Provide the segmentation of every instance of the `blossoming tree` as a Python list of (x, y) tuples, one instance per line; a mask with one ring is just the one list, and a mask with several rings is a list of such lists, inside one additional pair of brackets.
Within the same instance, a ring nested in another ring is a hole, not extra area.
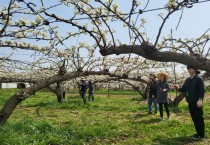
[[(29, 2), (26, 0), (3, 0), (5, 5), (0, 8), (0, 49), (7, 54), (3, 57), (0, 57), (1, 78), (1, 82), (28, 82), (32, 83), (30, 86), (13, 95), (5, 104), (0, 113), (0, 124), (4, 123), (9, 117), (17, 105), (22, 101), (26, 99), (39, 90), (51, 86), (52, 91), (59, 97), (60, 91), (56, 92), (55, 84), (59, 88), (64, 81), (74, 79), (83, 76), (99, 75), (108, 76), (112, 79), (116, 78), (129, 84), (128, 79), (137, 79), (142, 83), (146, 83), (142, 76), (147, 77), (150, 70), (160, 68), (167, 67), (168, 63), (158, 63), (155, 61), (166, 62), (177, 62), (183, 64), (191, 64), (205, 71), (207, 76), (210, 71), (209, 64), (209, 36), (207, 31), (198, 38), (184, 39), (173, 36), (173, 31), (168, 34), (163, 33), (164, 27), (166, 23), (176, 12), (183, 11), (183, 9), (190, 8), (199, 3), (199, 0), (184, 0), (182, 1), (170, 0), (163, 5), (164, 13), (155, 12), (161, 21), (154, 41), (147, 34), (146, 20), (142, 16), (147, 12), (152, 10), (147, 10), (148, 2), (145, 7), (137, 0), (129, 1), (130, 7), (122, 8), (119, 6), (124, 2), (117, 0), (109, 0), (105, 1), (97, 0), (74, 0), (42, 1), (44, 0)], [(22, 52), (27, 53), (27, 57), (23, 57)], [(113, 58), (113, 54), (117, 54), (119, 58)]]

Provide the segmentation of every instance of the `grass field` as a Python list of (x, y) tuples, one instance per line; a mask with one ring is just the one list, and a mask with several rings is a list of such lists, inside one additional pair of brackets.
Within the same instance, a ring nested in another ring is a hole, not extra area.
[[(205, 103), (204, 114), (206, 125), (206, 132), (207, 138), (203, 141), (193, 141), (190, 136), (195, 133), (195, 131), (190, 117), (188, 111), (187, 105), (184, 100), (178, 108), (170, 108), (171, 114), (171, 119), (162, 121), (159, 118), (159, 114), (153, 115), (147, 114), (147, 102), (139, 99), (138, 96), (134, 96), (132, 93), (127, 95), (111, 95), (102, 95), (96, 94), (95, 98), (95, 102), (88, 102), (88, 104), (84, 105), (80, 96), (67, 94), (67, 96), (64, 102), (60, 104), (56, 102), (56, 98), (52, 93), (40, 92), (29, 98), (20, 104), (13, 113), (5, 125), (0, 127), (0, 145), (28, 145), (32, 144), (37, 145), (61, 145), (100, 144), (135, 145), (135, 144), (139, 145), (143, 144), (148, 145), (206, 145), (210, 144), (209, 136), (210, 138), (210, 97), (205, 97)], [(2, 107), (6, 100), (17, 90), (0, 90), (0, 106)]]
[[(109, 96), (107, 95), (138, 95), (140, 94), (136, 91), (128, 91), (122, 90), (124, 91), (120, 90), (115, 91), (111, 90), (107, 90), (103, 89), (105, 90), (98, 90), (93, 93), (96, 94), (100, 94), (101, 96), (101, 94)], [(79, 92), (77, 91), (79, 90), (70, 90), (69, 92), (73, 94), (77, 93), (76, 94)]]

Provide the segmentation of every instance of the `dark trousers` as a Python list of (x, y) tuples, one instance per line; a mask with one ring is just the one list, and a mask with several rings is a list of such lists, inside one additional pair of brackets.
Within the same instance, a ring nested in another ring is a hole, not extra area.
[(93, 92), (91, 91), (89, 91), (89, 95), (88, 99), (90, 102), (90, 97), (92, 97), (92, 101), (94, 101), (94, 99)]
[(163, 104), (166, 111), (167, 115), (168, 118), (170, 114), (169, 113), (168, 104), (166, 103), (159, 103), (159, 106), (160, 116), (163, 117)]
[(63, 94), (63, 99), (65, 99), (66, 91), (64, 91)]
[(86, 97), (85, 96), (86, 92), (81, 92), (81, 94), (84, 104), (86, 104)]
[(196, 102), (189, 102), (188, 104), (190, 112), (194, 125), (195, 128), (198, 135), (203, 138), (205, 137), (205, 128), (203, 114), (203, 109), (202, 107), (200, 108), (197, 107)]

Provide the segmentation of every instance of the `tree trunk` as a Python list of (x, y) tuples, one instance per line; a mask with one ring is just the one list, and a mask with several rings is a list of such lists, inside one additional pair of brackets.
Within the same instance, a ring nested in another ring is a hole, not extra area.
[(169, 106), (177, 107), (181, 101), (182, 101), (185, 96), (184, 97), (184, 93), (181, 93), (177, 96), (176, 96), (174, 100), (171, 100), (170, 98), (169, 102)]
[(63, 95), (59, 94), (55, 95), (57, 96), (57, 100), (60, 104), (63, 100)]
[(61, 83), (54, 84), (49, 86), (48, 88), (57, 96), (57, 100), (60, 104), (62, 102), (65, 97), (65, 90), (64, 85), (61, 81)]
[(142, 95), (143, 99), (147, 99), (148, 97), (149, 88), (148, 83)]
[(138, 91), (144, 100), (146, 100), (148, 97), (149, 87), (147, 83), (146, 86), (143, 92), (143, 93), (140, 91)]
[(17, 94), (16, 94), (11, 97), (9, 99), (1, 110), (0, 115), (0, 125), (1, 125), (6, 122), (9, 117), (18, 104), (22, 101), (21, 100), (19, 97), (21, 97)]

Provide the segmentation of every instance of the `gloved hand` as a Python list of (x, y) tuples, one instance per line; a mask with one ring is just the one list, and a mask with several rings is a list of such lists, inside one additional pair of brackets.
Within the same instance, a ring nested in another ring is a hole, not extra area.
[(203, 102), (202, 99), (199, 99), (196, 104), (198, 108), (201, 108), (203, 106)]
[(166, 92), (167, 90), (168, 89), (163, 89), (163, 92)]

